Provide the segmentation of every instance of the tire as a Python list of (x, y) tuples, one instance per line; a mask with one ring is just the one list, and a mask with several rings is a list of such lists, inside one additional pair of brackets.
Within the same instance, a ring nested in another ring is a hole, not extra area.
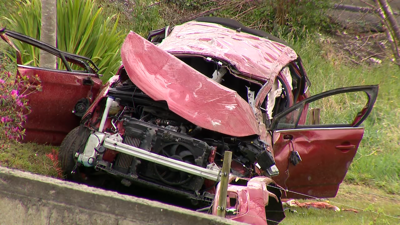
[(60, 164), (60, 166), (63, 172), (64, 176), (67, 180), (75, 180), (71, 173), (75, 166), (76, 162), (74, 158), (75, 153), (85, 146), (87, 140), (90, 134), (90, 130), (88, 128), (81, 126), (83, 127), (77, 127), (70, 131), (64, 139), (61, 144), (59, 151), (58, 157)]

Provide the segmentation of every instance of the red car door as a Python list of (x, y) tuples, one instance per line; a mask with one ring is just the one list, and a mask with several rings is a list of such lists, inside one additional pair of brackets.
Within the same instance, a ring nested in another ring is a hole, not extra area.
[[(80, 117), (74, 114), (75, 106), (80, 107), (88, 107), (89, 105), (84, 106), (85, 99), (91, 100), (93, 95), (97, 95), (98, 91), (101, 86), (101, 81), (96, 74), (65, 71), (48, 69), (35, 67), (31, 67), (19, 65), (18, 72), (23, 75), (33, 76), (38, 75), (42, 88), (42, 92), (36, 92), (28, 96), (29, 104), (31, 111), (24, 126), (26, 130), (26, 135), (23, 142), (35, 142), (35, 143), (59, 145), (62, 141), (68, 132), (79, 125)], [(81, 99), (82, 101), (78, 103)]]
[[(23, 142), (35, 142), (41, 144), (51, 144), (56, 145), (60, 144), (68, 132), (79, 125), (80, 118), (89, 106), (91, 101), (97, 94), (102, 84), (97, 73), (98, 69), (96, 65), (88, 58), (64, 52), (44, 43), (16, 32), (1, 29), (0, 34), (1, 38), (16, 50), (16, 59), (18, 66), (17, 74), (30, 77), (38, 76), (42, 87), (42, 91), (34, 93), (28, 96), (29, 106), (31, 107), (31, 111), (24, 126), (26, 133)], [(9, 37), (25, 43), (54, 55), (59, 58), (59, 67), (66, 68), (63, 70), (52, 69), (28, 66), (23, 65), (21, 54), (18, 49), (9, 38)]]
[[(340, 184), (343, 180), (354, 157), (364, 133), (364, 128), (359, 126), (367, 117), (371, 111), (376, 100), (379, 86), (360, 86), (356, 87), (341, 88), (315, 95), (300, 102), (276, 116), (272, 121), (271, 130), (273, 130), (273, 148), (276, 164), (281, 173), (273, 179), (282, 187), (289, 190), (288, 197), (298, 198), (317, 197), (335, 197)], [(311, 111), (320, 111), (319, 124), (314, 122)], [(300, 119), (305, 117), (305, 112), (308, 120), (299, 123)]]

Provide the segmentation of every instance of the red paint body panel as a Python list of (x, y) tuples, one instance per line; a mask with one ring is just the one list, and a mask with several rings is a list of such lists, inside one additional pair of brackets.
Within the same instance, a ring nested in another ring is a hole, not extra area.
[[(343, 180), (354, 157), (364, 133), (364, 129), (359, 127), (349, 127), (347, 128), (322, 128), (290, 130), (282, 130), (274, 132), (274, 154), (277, 166), (280, 171), (280, 175), (273, 178), (279, 185), (290, 190), (317, 197), (334, 197), (338, 190), (340, 184)], [(289, 175), (285, 172), (288, 168), (288, 161), (289, 154), (293, 149), (298, 152), (303, 160), (295, 166), (291, 164), (289, 166)], [(283, 138), (286, 134), (293, 136), (292, 141)], [(337, 149), (345, 146), (353, 146), (351, 149)], [(290, 193), (287, 197), (299, 197), (304, 198), (304, 196), (296, 196)]]
[(135, 33), (131, 32), (127, 37), (122, 47), (121, 54), (123, 63), (130, 79), (134, 83), (145, 93), (153, 99), (157, 101), (165, 100), (168, 104), (169, 109), (189, 121), (203, 128), (230, 135), (239, 137), (259, 134), (258, 124), (254, 114), (249, 104), (244, 100), (233, 90), (229, 89), (210, 79), (170, 54), (154, 45)]
[(255, 36), (250, 34), (238, 32), (236, 30), (230, 29), (218, 24), (212, 23), (198, 22), (192, 21), (181, 25), (175, 26), (170, 35), (158, 46), (171, 54), (177, 55), (181, 54), (194, 55), (198, 55), (215, 58), (224, 61), (228, 62), (244, 75), (259, 80), (274, 80), (283, 67), (292, 61), (297, 59), (297, 55), (294, 50), (284, 44), (272, 41), (265, 38)]
[[(33, 76), (38, 75), (40, 79), (42, 88), (42, 92), (37, 92), (28, 96), (29, 104), (32, 110), (28, 117), (25, 127), (26, 131), (26, 136), (23, 141), (26, 142), (34, 142), (42, 144), (48, 144), (59, 145), (69, 131), (79, 125), (80, 118), (71, 113), (76, 103), (81, 99), (87, 97), (91, 91), (95, 97), (101, 85), (101, 80), (94, 74), (89, 74), (32, 67), (22, 66), (18, 66), (18, 72), (22, 75)], [(93, 87), (83, 85), (83, 79), (87, 78), (89, 75), (94, 83)]]

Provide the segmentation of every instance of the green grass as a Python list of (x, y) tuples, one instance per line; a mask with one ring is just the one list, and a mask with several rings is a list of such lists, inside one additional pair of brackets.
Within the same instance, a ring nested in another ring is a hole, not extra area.
[[(338, 194), (334, 199), (330, 199), (329, 203), (338, 207), (342, 210), (338, 212), (326, 209), (288, 207), (292, 210), (286, 210), (286, 217), (281, 224), (301, 225), (316, 224), (332, 225), (351, 224), (358, 224), (362, 225), (373, 224), (400, 224), (400, 196), (388, 194), (384, 190), (370, 188), (363, 186), (359, 186), (348, 184), (342, 184)], [(344, 211), (347, 209), (354, 209), (358, 212)], [(294, 210), (298, 212), (293, 212)]]
[(44, 145), (40, 145), (33, 143), (24, 144), (18, 143), (14, 143), (7, 145), (4, 142), (0, 141), (0, 166), (18, 169), (48, 176), (59, 177), (55, 161), (51, 160), (50, 155), (53, 154), (57, 155), (58, 147)]

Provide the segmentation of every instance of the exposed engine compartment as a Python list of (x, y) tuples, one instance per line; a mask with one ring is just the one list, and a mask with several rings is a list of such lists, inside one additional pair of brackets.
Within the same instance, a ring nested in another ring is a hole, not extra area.
[[(180, 133), (168, 128), (163, 128), (162, 126), (136, 120), (132, 118), (125, 118), (123, 124), (125, 128), (125, 134), (123, 142), (152, 152), (166, 157), (195, 165), (202, 167), (206, 167), (209, 155), (212, 149), (207, 143), (189, 136), (183, 133)], [(121, 172), (133, 174), (150, 180), (157, 183), (162, 183), (174, 187), (179, 186), (180, 189), (195, 191), (199, 191), (202, 186), (204, 178), (196, 177), (178, 170), (169, 168), (164, 166), (138, 159), (134, 157), (122, 154), (118, 154), (115, 164), (115, 169)], [(166, 125), (172, 127), (172, 125)]]
[[(77, 155), (78, 162), (87, 167), (92, 167), (99, 171), (103, 171), (121, 178), (124, 185), (129, 186), (133, 182), (137, 182), (151, 186), (163, 186), (164, 190), (186, 195), (197, 200), (210, 201), (215, 190), (215, 185), (219, 178), (219, 171), (221, 166), (224, 151), (229, 150), (233, 152), (233, 156), (231, 173), (239, 177), (251, 177), (262, 174), (267, 174), (275, 163), (271, 154), (267, 149), (267, 145), (259, 140), (259, 136), (239, 137), (234, 137), (198, 127), (168, 109), (168, 105), (163, 101), (154, 101), (128, 79), (121, 74), (119, 80), (113, 83), (108, 90), (107, 98), (101, 100), (90, 119), (86, 123), (93, 131), (84, 149), (80, 149)], [(145, 150), (152, 158), (151, 162), (146, 157), (136, 156), (137, 152)], [(111, 146), (121, 145), (127, 152), (112, 148)], [(177, 161), (185, 163), (178, 167), (174, 167)], [(165, 159), (172, 159), (171, 163), (164, 164)], [(115, 144), (110, 144), (106, 139), (113, 140)], [(204, 175), (210, 170), (214, 175)], [(188, 169), (191, 164), (194, 168)]]

